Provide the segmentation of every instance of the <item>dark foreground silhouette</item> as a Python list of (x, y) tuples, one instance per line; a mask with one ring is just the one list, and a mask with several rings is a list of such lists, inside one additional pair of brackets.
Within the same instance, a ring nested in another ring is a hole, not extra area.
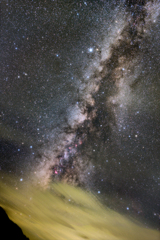
[(2, 207), (0, 207), (0, 221), (1, 225), (0, 226), (1, 236), (3, 236), (3, 239), (15, 239), (28, 240), (30, 239), (26, 237), (23, 233), (20, 227), (11, 221)]

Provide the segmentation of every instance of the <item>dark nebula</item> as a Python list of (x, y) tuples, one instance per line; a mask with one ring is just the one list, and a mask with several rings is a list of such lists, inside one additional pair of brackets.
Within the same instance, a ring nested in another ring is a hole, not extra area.
[[(122, 1), (89, 1), (53, 1), (49, 2), (41, 1), (26, 1), (20, 2), (2, 1), (1, 32), (1, 114), (0, 137), (1, 155), (0, 174), (11, 172), (24, 181), (32, 180), (45, 186), (50, 181), (61, 181), (80, 186), (97, 194), (106, 205), (123, 213), (142, 219), (145, 224), (151, 224), (154, 228), (159, 228), (160, 210), (160, 158), (160, 70), (159, 66), (160, 58), (160, 1), (134, 1), (130, 0)], [(108, 195), (112, 197), (112, 201), (108, 200)]]

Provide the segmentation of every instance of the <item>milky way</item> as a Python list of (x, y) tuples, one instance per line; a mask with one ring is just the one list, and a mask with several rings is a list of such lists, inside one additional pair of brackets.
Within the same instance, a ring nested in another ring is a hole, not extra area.
[(12, 172), (20, 177), (24, 181), (30, 179), (44, 186), (50, 181), (59, 180), (82, 186), (104, 196), (108, 193), (114, 196), (120, 202), (124, 199), (123, 208), (144, 216), (151, 219), (157, 223), (159, 217), (160, 187), (159, 165), (160, 115), (159, 109), (160, 105), (159, 64), (160, 57), (159, 52), (160, 26), (159, 22), (160, 2), (156, 1), (73, 1), (65, 4), (61, 1), (56, 1), (49, 4), (42, 1), (29, 3), (25, 0), (23, 4), (2, 2), (2, 20), (1, 57), (2, 61), (1, 92), (1, 119), (1, 136), (2, 156), (1, 171)]

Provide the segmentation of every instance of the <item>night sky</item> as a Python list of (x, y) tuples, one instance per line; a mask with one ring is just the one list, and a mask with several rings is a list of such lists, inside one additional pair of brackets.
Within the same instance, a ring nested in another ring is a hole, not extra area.
[[(143, 218), (144, 223), (150, 221), (157, 227), (160, 216), (160, 109), (160, 70), (159, 66), (160, 58), (160, 1), (150, 1), (143, 5), (130, 4), (131, 1), (72, 1), (11, 1), (1, 1), (1, 73), (0, 90), (1, 96), (0, 109), (1, 113), (0, 138), (0, 152), (1, 156), (0, 173), (15, 174), (22, 182), (29, 180), (34, 174), (42, 184), (50, 179), (54, 180), (55, 164), (68, 163), (66, 173), (59, 178), (66, 179), (92, 191), (100, 197), (106, 205), (128, 214), (133, 214), (138, 218)], [(111, 195), (112, 203), (106, 196)]]

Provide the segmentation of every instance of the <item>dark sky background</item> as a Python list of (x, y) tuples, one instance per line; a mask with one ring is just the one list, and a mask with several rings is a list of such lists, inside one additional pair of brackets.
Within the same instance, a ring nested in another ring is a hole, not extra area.
[[(1, 99), (0, 106), (1, 116), (0, 134), (1, 174), (12, 172), (24, 180), (40, 166), (44, 159), (48, 161), (48, 165), (54, 165), (51, 160), (59, 153), (63, 154), (69, 146), (64, 144), (71, 131), (77, 137), (78, 133), (83, 143), (75, 155), (76, 161), (80, 158), (90, 166), (84, 171), (83, 167), (79, 170), (84, 181), (86, 187), (99, 194), (100, 198), (109, 206), (129, 214), (134, 214), (137, 218), (142, 217), (144, 222), (151, 221), (153, 226), (157, 227), (160, 216), (160, 124), (160, 70), (159, 66), (160, 58), (160, 33), (159, 2), (146, 6), (147, 15), (141, 15), (142, 7), (134, 13), (135, 7), (127, 7), (124, 1), (9, 1), (1, 1), (1, 74), (0, 87)], [(84, 122), (79, 120), (87, 113), (90, 118), (85, 118)], [(107, 195), (112, 196), (112, 203), (107, 199)], [(93, 100), (92, 105), (89, 100)]]

